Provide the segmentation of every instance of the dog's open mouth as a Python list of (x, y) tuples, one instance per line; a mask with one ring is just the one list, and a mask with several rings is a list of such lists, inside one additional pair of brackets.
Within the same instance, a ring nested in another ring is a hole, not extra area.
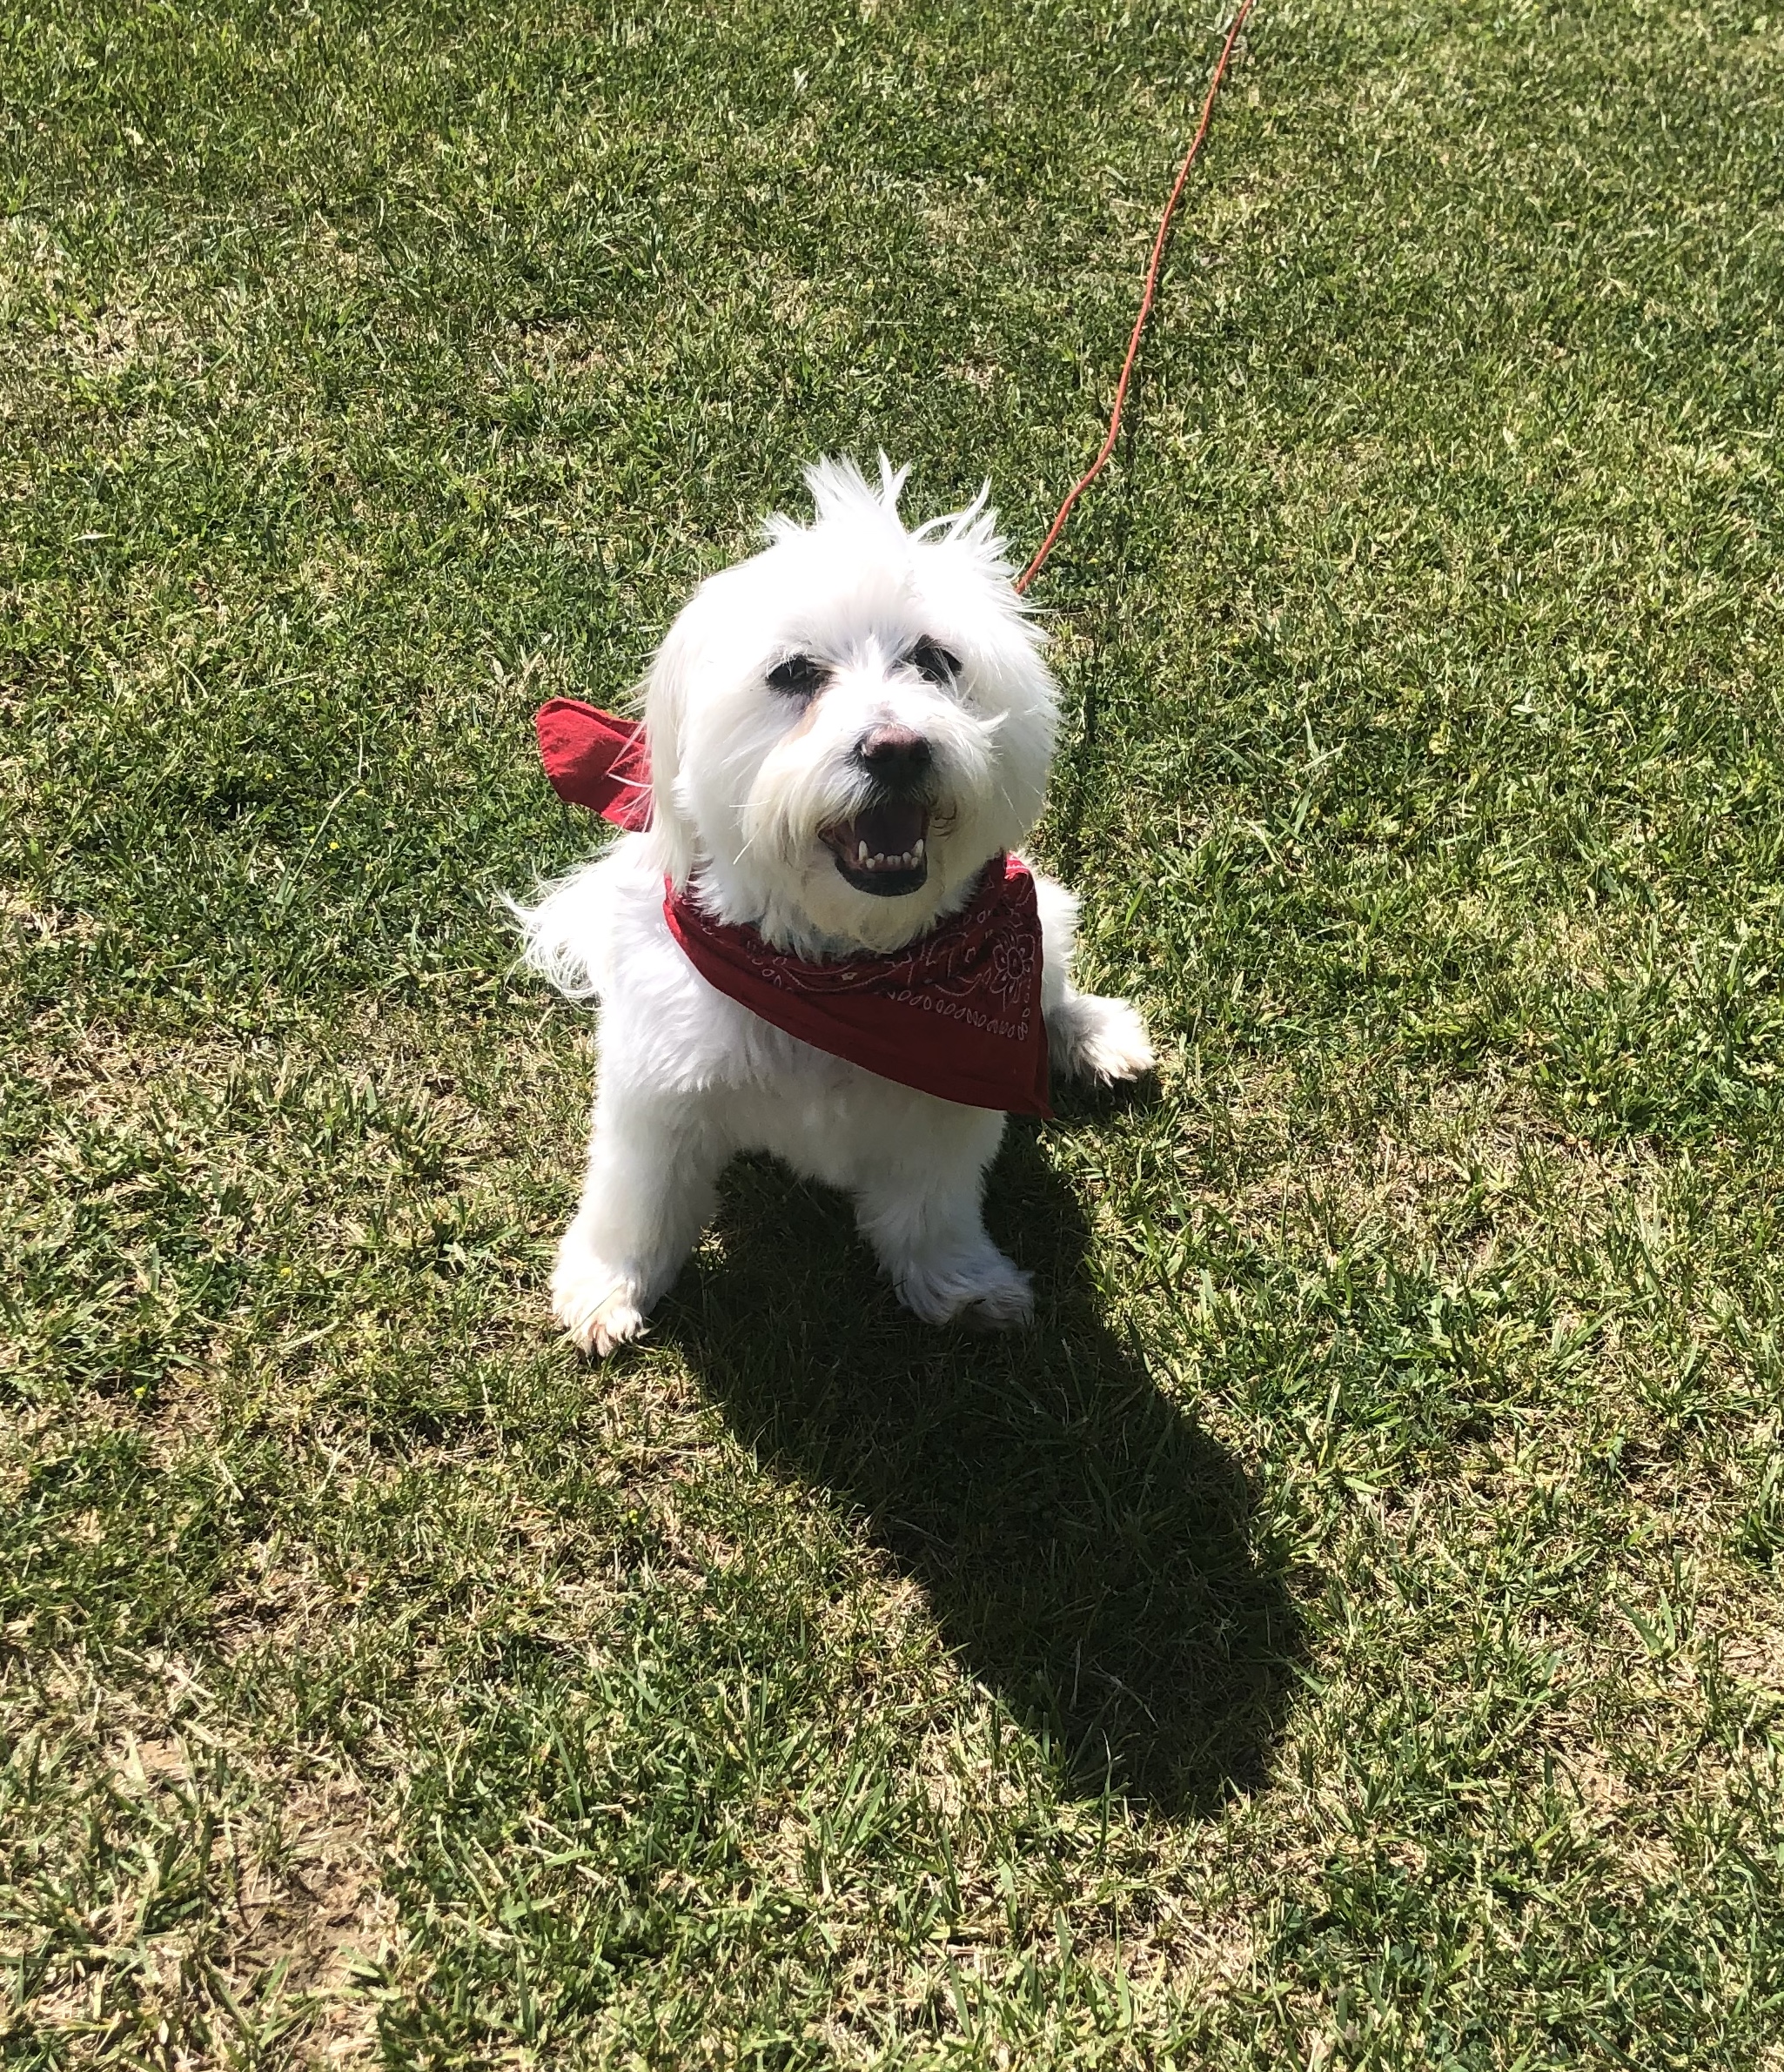
[(909, 895), (922, 888), (928, 875), (929, 808), (917, 801), (896, 800), (870, 806), (849, 820), (822, 829), (822, 838), (835, 855), (837, 870), (851, 886), (877, 896)]

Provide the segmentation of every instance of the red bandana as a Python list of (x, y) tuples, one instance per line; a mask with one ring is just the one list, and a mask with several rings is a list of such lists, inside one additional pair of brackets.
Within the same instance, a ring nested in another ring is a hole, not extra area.
[[(687, 893), (666, 886), (665, 913), (671, 933), (708, 982), (788, 1034), (883, 1077), (962, 1104), (1049, 1116), (1047, 1041), (1041, 1008), (1042, 942), (1033, 876), (1018, 859), (1006, 857), (987, 867), (969, 905), (902, 951), (816, 962), (770, 949), (754, 928), (712, 922)], [(641, 829), (650, 820), (648, 749), (641, 727), (575, 700), (554, 699), (540, 710), (535, 722), (547, 774), (561, 799), (592, 808), (623, 828)]]
[(534, 716), (540, 754), (548, 779), (561, 799), (589, 808), (623, 828), (634, 831), (648, 827), (652, 814), (651, 777), (648, 751), (642, 726), (573, 699), (553, 698)]

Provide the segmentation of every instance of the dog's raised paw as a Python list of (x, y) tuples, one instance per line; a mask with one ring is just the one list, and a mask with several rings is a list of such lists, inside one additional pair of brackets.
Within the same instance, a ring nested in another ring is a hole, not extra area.
[(1074, 994), (1049, 1020), (1048, 1032), (1056, 1065), (1068, 1076), (1107, 1083), (1138, 1079), (1153, 1068), (1156, 1057), (1139, 1013), (1126, 999)]

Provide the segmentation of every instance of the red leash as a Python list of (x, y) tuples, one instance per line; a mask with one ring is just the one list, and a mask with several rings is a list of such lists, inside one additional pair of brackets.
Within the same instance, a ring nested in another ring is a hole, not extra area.
[(1069, 492), (1039, 548), (1013, 586), (1018, 593), (1024, 593), (1048, 558), (1063, 530), (1077, 499), (1103, 469), (1117, 443), (1128, 386), (1154, 300), (1170, 230), (1190, 171), (1210, 127), (1213, 107), (1237, 37), (1254, 1), (1242, 0), (1228, 31), (1206, 95), (1198, 126), (1184, 157), (1165, 207), (1154, 243), (1142, 299), (1116, 391), (1107, 435), (1093, 464)]

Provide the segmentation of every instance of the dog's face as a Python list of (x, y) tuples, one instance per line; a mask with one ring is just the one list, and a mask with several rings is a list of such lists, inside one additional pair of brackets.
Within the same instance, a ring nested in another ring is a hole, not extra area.
[(655, 788), (654, 838), (678, 882), (692, 875), (717, 919), (755, 922), (775, 943), (806, 951), (828, 948), (897, 949), (963, 901), (987, 860), (1022, 842), (1039, 813), (1056, 734), (1056, 699), (1036, 630), (1023, 615), (990, 516), (979, 507), (908, 533), (895, 512), (901, 480), (882, 463), (882, 487), (875, 491), (850, 463), (824, 463), (808, 472), (817, 520), (808, 529), (776, 519), (767, 551), (708, 580), (676, 620), (649, 673), (646, 708)]

